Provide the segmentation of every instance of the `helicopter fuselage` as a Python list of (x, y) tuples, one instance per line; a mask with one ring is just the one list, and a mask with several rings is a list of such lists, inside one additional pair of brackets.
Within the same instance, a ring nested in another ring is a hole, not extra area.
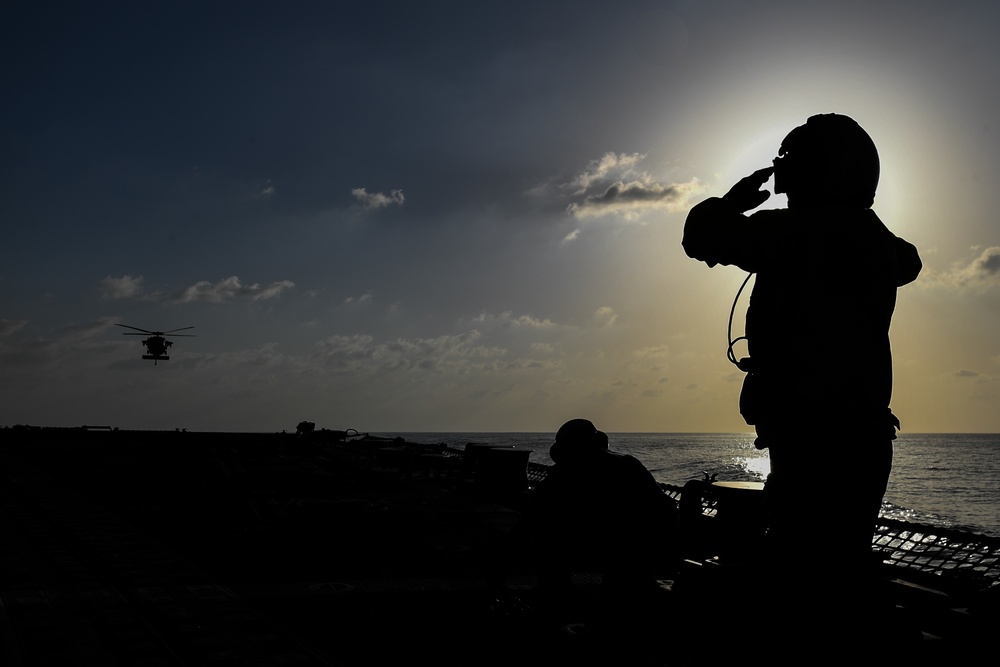
[(149, 334), (149, 337), (142, 341), (143, 346), (146, 348), (147, 354), (142, 355), (142, 359), (147, 360), (153, 360), (154, 364), (159, 360), (169, 360), (167, 353), (168, 348), (173, 345), (173, 342), (166, 340), (166, 336), (194, 336), (194, 334), (180, 334), (176, 332), (195, 328), (193, 327), (184, 327), (165, 332), (157, 331), (152, 331), (119, 323), (115, 325), (134, 330), (123, 335), (134, 335)]
[(169, 360), (169, 356), (166, 355), (167, 350), (173, 343), (160, 336), (153, 336), (142, 341), (148, 352), (149, 353), (142, 356), (143, 359), (158, 360)]

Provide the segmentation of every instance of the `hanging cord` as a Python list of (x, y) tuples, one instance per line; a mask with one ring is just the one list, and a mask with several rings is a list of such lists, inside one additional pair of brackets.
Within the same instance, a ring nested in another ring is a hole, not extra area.
[(748, 340), (745, 335), (733, 339), (732, 334), (732, 326), (736, 306), (743, 290), (753, 275), (750, 271), (737, 292), (730, 312), (727, 333), (728, 342), (727, 356), (728, 360), (743, 371), (748, 373), (749, 367), (749, 358), (745, 358), (740, 360), (737, 359), (733, 350), (733, 346), (738, 342), (742, 340)]

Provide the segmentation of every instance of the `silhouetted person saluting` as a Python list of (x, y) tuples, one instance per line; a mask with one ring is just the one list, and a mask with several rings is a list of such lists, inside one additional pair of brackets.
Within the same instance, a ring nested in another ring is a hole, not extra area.
[[(688, 255), (710, 265), (735, 265), (757, 276), (746, 318), (746, 337), (750, 357), (738, 363), (747, 374), (740, 399), (740, 410), (747, 423), (755, 426), (758, 448), (769, 448), (771, 471), (764, 488), (769, 511), (768, 539), (773, 588), (780, 591), (810, 590), (813, 583), (795, 582), (797, 557), (804, 554), (808, 563), (831, 582), (830, 590), (846, 594), (869, 573), (873, 531), (891, 470), (892, 444), (899, 422), (889, 409), (893, 371), (888, 333), (898, 287), (915, 280), (922, 266), (915, 246), (893, 235), (871, 209), (879, 177), (879, 157), (872, 139), (852, 118), (836, 114), (815, 115), (786, 136), (772, 165), (741, 179), (724, 197), (707, 199), (690, 210), (684, 229), (683, 246)], [(774, 174), (774, 192), (787, 194), (788, 208), (743, 215), (771, 196), (760, 188)]]

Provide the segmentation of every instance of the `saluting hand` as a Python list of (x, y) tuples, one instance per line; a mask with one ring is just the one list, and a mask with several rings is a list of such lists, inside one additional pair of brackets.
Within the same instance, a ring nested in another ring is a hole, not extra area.
[(728, 204), (741, 213), (755, 208), (759, 206), (770, 197), (770, 191), (760, 189), (774, 172), (774, 167), (767, 167), (756, 171), (736, 183), (722, 199)]

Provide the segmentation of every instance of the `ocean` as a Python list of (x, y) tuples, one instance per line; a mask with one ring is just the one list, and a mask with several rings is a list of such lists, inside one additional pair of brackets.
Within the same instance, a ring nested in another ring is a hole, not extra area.
[[(882, 509), (882, 516), (939, 527), (1000, 536), (1000, 434), (914, 434), (900, 433), (894, 444), (894, 463)], [(767, 452), (754, 449), (754, 432), (705, 434), (675, 433), (609, 433), (610, 448), (634, 456), (644, 463), (658, 481), (678, 485), (713, 474), (720, 480), (763, 481), (771, 468)], [(553, 440), (553, 433), (378, 433), (374, 436), (399, 437), (415, 443), (445, 443), (460, 450), (469, 442), (516, 446), (532, 450), (529, 461), (550, 465), (548, 450)], [(851, 447), (846, 440), (843, 447), (829, 453), (828, 464), (843, 469), (845, 485), (850, 483)]]

